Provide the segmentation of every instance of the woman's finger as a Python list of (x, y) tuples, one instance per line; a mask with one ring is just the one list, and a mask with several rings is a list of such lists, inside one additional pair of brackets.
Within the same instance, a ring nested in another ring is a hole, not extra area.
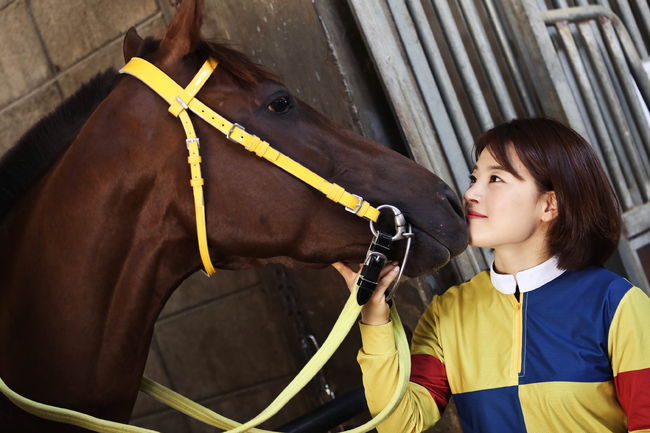
[(396, 266), (398, 265), (398, 262), (392, 262), (392, 263), (385, 265), (383, 269), (381, 270), (379, 278), (380, 279), (388, 273)]
[(331, 266), (335, 268), (343, 277), (347, 279), (347, 278), (350, 274), (354, 274), (354, 272), (347, 266), (341, 262), (336, 262), (331, 264)]
[(399, 266), (391, 266), (388, 272), (385, 273), (379, 280), (377, 287), (373, 293), (372, 297), (375, 300), (379, 300), (384, 298), (386, 291), (395, 280), (399, 273)]
[(332, 263), (332, 267), (334, 267), (343, 277), (349, 289), (352, 290), (352, 286), (355, 282), (357, 277), (357, 273), (343, 263), (341, 262)]

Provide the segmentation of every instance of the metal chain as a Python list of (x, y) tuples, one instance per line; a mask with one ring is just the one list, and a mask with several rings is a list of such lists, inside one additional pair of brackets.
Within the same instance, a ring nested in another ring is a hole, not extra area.
[[(319, 343), (307, 324), (301, 306), (300, 297), (295, 285), (291, 283), (287, 270), (283, 267), (278, 266), (274, 268), (274, 272), (278, 286), (277, 290), (282, 295), (283, 303), (294, 327), (294, 329), (300, 340), (300, 346), (307, 362), (317, 352), (320, 347)], [(329, 382), (324, 369), (322, 369), (312, 381), (311, 385), (315, 388), (318, 388), (318, 399), (320, 404), (324, 404), (335, 399), (335, 394)], [(344, 431), (344, 427), (340, 426), (332, 431)]]

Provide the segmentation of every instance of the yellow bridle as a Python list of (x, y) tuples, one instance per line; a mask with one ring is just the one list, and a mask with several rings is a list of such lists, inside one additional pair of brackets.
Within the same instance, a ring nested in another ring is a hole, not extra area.
[(339, 185), (328, 181), (272, 147), (269, 143), (246, 131), (244, 127), (236, 123), (231, 122), (211, 109), (196, 98), (196, 94), (202, 88), (217, 66), (217, 60), (207, 59), (187, 87), (183, 88), (158, 68), (142, 58), (134, 57), (119, 72), (134, 76), (143, 82), (170, 104), (168, 111), (180, 119), (185, 131), (191, 175), (190, 185), (193, 187), (198, 241), (200, 254), (206, 273), (211, 276), (215, 271), (210, 258), (207, 241), (205, 211), (202, 187), (204, 183), (200, 170), (201, 157), (199, 153), (199, 139), (196, 134), (188, 112), (190, 110), (226, 136), (230, 140), (240, 144), (248, 151), (267, 160), (323, 193), (331, 200), (344, 206), (349, 211), (359, 216), (376, 222), (380, 212), (358, 195), (352, 194)]

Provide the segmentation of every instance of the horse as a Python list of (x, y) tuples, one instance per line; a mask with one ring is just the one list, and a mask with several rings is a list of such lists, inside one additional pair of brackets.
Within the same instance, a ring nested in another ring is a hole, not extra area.
[[(34, 400), (120, 422), (127, 422), (133, 409), (157, 316), (174, 289), (200, 266), (183, 129), (168, 112), (166, 102), (135, 78), (109, 71), (94, 78), (47, 117), (38, 122), (0, 161), (0, 376), (14, 391)], [(184, 87), (207, 58), (215, 58), (220, 64), (196, 97), (223, 116), (242, 125), (314, 171), (377, 204), (388, 203), (399, 207), (412, 225), (415, 238), (406, 274), (413, 276), (443, 265), (467, 246), (467, 232), (463, 212), (454, 193), (439, 178), (407, 158), (379, 144), (337, 126), (290, 93), (276, 76), (229, 47), (200, 39), (202, 1), (183, 0), (161, 40), (141, 39), (133, 28), (126, 33), (123, 46), (125, 62), (138, 55), (160, 68)], [(290, 266), (324, 266), (335, 261), (362, 262), (371, 237), (367, 223), (268, 162), (254, 157), (200, 120), (194, 121), (202, 147), (208, 241), (215, 266), (222, 269), (242, 269), (276, 262)], [(0, 396), (0, 425), (5, 432), (74, 432), (80, 429), (35, 418)]]

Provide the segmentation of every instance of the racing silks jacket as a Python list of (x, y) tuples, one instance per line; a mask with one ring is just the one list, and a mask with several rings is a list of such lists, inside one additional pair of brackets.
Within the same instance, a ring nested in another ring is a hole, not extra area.
[[(502, 286), (503, 280), (491, 279), (489, 271), (481, 272), (468, 282), (451, 288), (441, 296), (436, 296), (421, 318), (414, 332), (411, 346), (412, 358), (411, 379), (407, 393), (395, 412), (376, 429), (381, 433), (420, 432), (438, 420), (449, 399), (453, 395), (464, 432), (504, 433), (650, 432), (650, 300), (647, 295), (624, 279), (604, 269), (595, 267), (575, 272), (547, 272), (555, 263), (544, 263), (533, 277), (532, 287), (523, 289), (519, 301), (511, 294), (496, 290), (493, 281)], [(398, 362), (390, 323), (382, 326), (360, 325), (363, 345), (358, 357), (369, 407), (374, 415), (385, 406), (397, 383)], [(525, 275), (518, 274), (513, 284), (526, 282)], [(554, 278), (543, 282), (544, 274)]]

